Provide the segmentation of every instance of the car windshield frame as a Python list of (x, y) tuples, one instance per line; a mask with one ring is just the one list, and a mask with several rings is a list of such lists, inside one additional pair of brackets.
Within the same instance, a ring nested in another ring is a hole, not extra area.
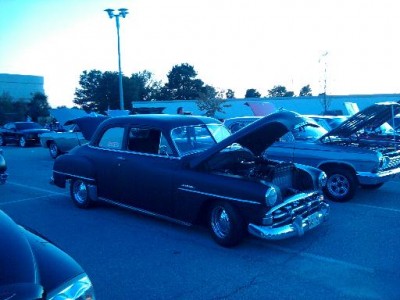
[(201, 124), (182, 126), (176, 127), (172, 129), (170, 133), (171, 139), (174, 145), (178, 152), (179, 156), (183, 156), (198, 152), (204, 151), (210, 148), (227, 137), (231, 135), (229, 131), (223, 124), (216, 124)]

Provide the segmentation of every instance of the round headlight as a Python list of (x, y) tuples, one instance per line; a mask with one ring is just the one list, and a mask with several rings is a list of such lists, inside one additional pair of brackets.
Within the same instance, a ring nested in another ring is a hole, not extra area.
[(327, 181), (327, 177), (326, 173), (322, 171), (319, 176), (318, 179), (318, 184), (319, 188), (323, 188), (326, 185)]
[(268, 206), (272, 206), (277, 202), (278, 196), (276, 189), (274, 187), (270, 187), (266, 192), (265, 197), (266, 205)]

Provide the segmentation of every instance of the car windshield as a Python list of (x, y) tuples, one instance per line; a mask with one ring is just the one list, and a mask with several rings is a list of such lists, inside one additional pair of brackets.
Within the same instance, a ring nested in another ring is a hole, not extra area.
[(313, 123), (303, 123), (296, 127), (292, 132), (296, 140), (314, 140), (318, 139), (327, 133), (327, 130), (323, 128), (323, 127)]
[(327, 121), (331, 128), (333, 129), (337, 127), (346, 120), (347, 120), (347, 117), (343, 116), (339, 116), (341, 117), (334, 117), (330, 119), (327, 119)]
[(186, 126), (174, 128), (171, 132), (171, 137), (176, 146), (178, 151), (180, 155), (185, 155), (191, 153), (205, 150), (211, 147), (217, 143), (221, 141), (230, 135), (230, 134), (226, 127), (221, 124), (200, 124), (202, 125)]
[(39, 129), (43, 128), (40, 124), (33, 122), (26, 122), (22, 123), (17, 123), (15, 124), (17, 129), (19, 130), (32, 129)]

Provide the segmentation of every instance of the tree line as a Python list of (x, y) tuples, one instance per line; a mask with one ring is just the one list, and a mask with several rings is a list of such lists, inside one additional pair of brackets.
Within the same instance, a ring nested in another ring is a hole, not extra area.
[[(173, 66), (167, 75), (167, 82), (164, 84), (160, 81), (155, 80), (153, 74), (146, 70), (141, 72), (132, 74), (130, 77), (126, 76), (122, 76), (124, 99), (124, 107), (131, 107), (131, 102), (144, 101), (183, 100), (198, 100), (202, 103), (203, 107), (211, 106), (217, 100), (227, 100), (235, 98), (235, 92), (231, 89), (221, 90), (207, 84), (199, 78), (193, 66), (186, 63)], [(109, 109), (119, 109), (119, 76), (118, 72), (102, 72), (98, 70), (86, 70), (80, 75), (79, 86), (75, 92), (75, 96), (73, 103), (86, 111), (103, 112)], [(268, 91), (264, 98), (273, 97), (295, 97), (294, 91), (288, 91), (283, 85), (277, 85)], [(263, 96), (255, 89), (249, 88), (245, 94), (245, 98), (260, 98)], [(309, 85), (305, 85), (299, 92), (298, 96), (312, 96), (312, 91)], [(205, 101), (210, 101), (209, 106)]]
[[(136, 101), (195, 100), (200, 110), (207, 116), (214, 116), (216, 112), (222, 112), (225, 102), (235, 98), (235, 93), (232, 89), (222, 90), (207, 84), (199, 78), (197, 73), (192, 65), (185, 63), (173, 66), (167, 75), (167, 82), (163, 83), (155, 79), (153, 74), (146, 70), (127, 76), (122, 76), (124, 97), (124, 107), (131, 108), (131, 103)], [(89, 112), (104, 113), (108, 110), (119, 109), (119, 72), (103, 71), (95, 70), (85, 71), (81, 73), (78, 86), (75, 91), (73, 102), (77, 107)], [(0, 97), (0, 125), (10, 121), (23, 121), (28, 117), (34, 121), (38, 121), (49, 116), (50, 107), (47, 96), (41, 93), (34, 93), (28, 101), (20, 99), (15, 101), (8, 93), (4, 92)], [(295, 92), (287, 90), (285, 86), (277, 85), (268, 91), (267, 95), (263, 96), (256, 89), (248, 88), (245, 94), (245, 98), (290, 97), (295, 97)], [(305, 85), (299, 92), (298, 96), (312, 96), (312, 91), (309, 85)]]
[(4, 124), (8, 122), (17, 121), (24, 121), (28, 119), (33, 121), (42, 123), (46, 122), (45, 118), (49, 116), (49, 111), (50, 107), (47, 96), (42, 93), (38, 92), (33, 94), (31, 98), (27, 101), (23, 99), (18, 99), (16, 100), (11, 97), (9, 93), (3, 92), (0, 96), (0, 124)]

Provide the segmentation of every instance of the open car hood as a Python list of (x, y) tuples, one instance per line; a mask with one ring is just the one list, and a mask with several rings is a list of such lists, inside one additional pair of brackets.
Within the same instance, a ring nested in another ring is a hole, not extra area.
[(360, 111), (349, 118), (342, 123), (338, 126), (320, 138), (323, 139), (324, 137), (331, 136), (350, 137), (351, 135), (364, 128), (376, 128), (387, 122), (391, 124), (392, 117), (393, 117), (400, 112), (400, 104), (396, 102), (382, 102), (380, 103), (376, 103)]
[(198, 155), (190, 162), (190, 166), (194, 168), (198, 166), (205, 161), (214, 155), (232, 144), (237, 143), (246, 148), (252, 151), (254, 155), (259, 156), (270, 146), (286, 133), (291, 130), (304, 123), (304, 118), (300, 115), (291, 111), (281, 110), (277, 112), (261, 118), (246, 126), (220, 142)]
[(77, 124), (79, 127), (81, 131), (84, 138), (89, 142), (94, 132), (97, 128), (99, 124), (108, 118), (107, 116), (85, 116), (87, 117), (82, 117), (70, 120), (64, 123), (64, 125), (68, 125)]

